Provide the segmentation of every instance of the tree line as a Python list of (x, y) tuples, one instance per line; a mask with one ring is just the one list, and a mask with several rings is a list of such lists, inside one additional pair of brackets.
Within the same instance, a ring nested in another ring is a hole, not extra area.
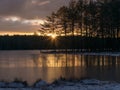
[(63, 51), (67, 49), (68, 51), (71, 50), (71, 52), (74, 48), (74, 51), (83, 52), (87, 51), (90, 52), (94, 51), (92, 52), (108, 51), (120, 51), (120, 38), (116, 39), (118, 38), (104, 38), (104, 41), (102, 38), (94, 37), (88, 38), (90, 37), (85, 37), (75, 36), (74, 39), (75, 37), (74, 45), (73, 42), (71, 39), (72, 37), (70, 36), (58, 36), (57, 39), (54, 39), (48, 36), (20, 36), (16, 35), (18, 36), (0, 36), (0, 50), (47, 50), (51, 49), (58, 50), (63, 50)]
[(51, 15), (47, 17), (46, 21), (41, 25), (41, 29), (38, 31), (41, 33), (45, 34), (45, 35), (49, 33), (54, 33), (60, 36), (64, 35), (65, 36), (80, 36), (91, 37), (108, 38), (119, 38), (120, 36), (120, 0), (71, 0), (68, 6), (63, 6), (59, 8), (56, 12), (52, 12), (52, 14)]

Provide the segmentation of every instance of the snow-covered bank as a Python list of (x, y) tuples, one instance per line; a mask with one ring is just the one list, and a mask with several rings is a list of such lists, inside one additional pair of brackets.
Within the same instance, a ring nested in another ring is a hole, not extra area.
[(75, 82), (64, 82), (62, 81), (59, 85), (55, 85), (54, 88), (52, 85), (51, 90), (120, 90), (120, 84), (115, 82), (101, 81), (93, 79), (89, 79), (91, 80), (83, 80)]
[(101, 81), (93, 79), (87, 79), (85, 80), (71, 80), (73, 81), (65, 80), (57, 80), (51, 84), (47, 84), (44, 80), (43, 82), (42, 80), (36, 83), (32, 86), (30, 87), (31, 86), (27, 86), (23, 83), (20, 83), (16, 82), (16, 83), (14, 82), (10, 83), (0, 82), (0, 90), (120, 90), (120, 83), (113, 82), (107, 81)]
[(92, 55), (105, 56), (120, 56), (120, 52), (83, 52), (75, 51), (77, 52), (69, 51), (69, 49), (66, 53), (66, 51), (55, 50), (57, 51), (45, 50), (46, 51), (42, 50), (44, 51), (41, 50), (40, 52), (46, 54), (44, 53), (49, 54), (67, 54), (65, 53), (70, 54), (75, 54), (88, 55)]
[(96, 53), (90, 52), (92, 53), (86, 52), (85, 53), (81, 53), (81, 54), (86, 55), (92, 55), (105, 56), (120, 56), (120, 52), (104, 52)]

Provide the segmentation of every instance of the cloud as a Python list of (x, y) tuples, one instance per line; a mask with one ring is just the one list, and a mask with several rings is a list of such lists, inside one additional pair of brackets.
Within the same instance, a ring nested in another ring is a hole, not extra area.
[(67, 5), (70, 0), (0, 0), (0, 31), (4, 32), (5, 31), (9, 31), (13, 32), (11, 31), (28, 32), (32, 32), (36, 30), (37, 30), (38, 27), (39, 29), (39, 24), (42, 23), (42, 19), (43, 20), (53, 12), (51, 11), (56, 11), (60, 6)]
[(2, 18), (6, 21), (9, 21), (13, 22), (20, 21), (22, 19), (18, 17), (15, 17), (11, 16), (13, 17), (9, 16), (11, 17), (6, 17)]
[(44, 18), (49, 15), (50, 15), (52, 11), (56, 11), (60, 6), (68, 4), (68, 2), (71, 0), (0, 0), (0, 16), (18, 16), (23, 18), (32, 19), (36, 17), (37, 16), (40, 18)]
[(31, 3), (37, 5), (42, 6), (50, 3), (50, 1), (44, 1), (40, 2), (36, 0), (32, 0), (34, 1), (31, 1)]
[(45, 5), (51, 2), (49, 1), (45, 1), (38, 4), (40, 6)]
[(1, 31), (4, 32), (25, 32), (29, 33), (34, 32), (39, 29), (40, 26), (39, 26), (42, 22), (43, 24), (42, 20), (28, 20), (22, 19), (15, 17), (7, 17), (5, 18), (0, 18), (0, 33)]
[(19, 15), (24, 9), (25, 4), (27, 0), (0, 0), (0, 16), (4, 16), (15, 15)]

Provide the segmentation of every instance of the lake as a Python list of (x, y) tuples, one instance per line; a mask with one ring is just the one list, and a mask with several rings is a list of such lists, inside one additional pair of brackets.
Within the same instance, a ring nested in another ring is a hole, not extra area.
[(112, 55), (112, 56), (108, 54), (109, 55), (87, 54), (83, 54), (77, 53), (75, 54), (71, 53), (65, 54), (67, 53), (42, 53), (38, 50), (32, 50), (34, 51), (28, 50), (30, 51), (26, 51), (20, 50), (22, 51), (0, 51), (0, 81), (8, 81), (10, 82), (16, 79), (21, 79), (19, 80), (27, 81), (30, 85), (32, 84), (39, 79), (42, 79), (50, 83), (57, 79), (58, 79), (61, 77), (67, 78), (67, 79), (71, 78), (75, 79), (86, 78), (86, 77), (91, 78), (102, 80), (116, 81), (120, 81), (120, 55)]

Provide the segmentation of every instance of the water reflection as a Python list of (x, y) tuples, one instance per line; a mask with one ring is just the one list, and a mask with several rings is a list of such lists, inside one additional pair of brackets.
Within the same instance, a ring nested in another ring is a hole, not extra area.
[(88, 77), (95, 78), (103, 80), (113, 80), (120, 81), (120, 76), (119, 78), (120, 72), (120, 56), (100, 56), (90, 55), (74, 54), (58, 53), (60, 54), (41, 53), (38, 51), (1, 51), (0, 54), (0, 80), (12, 81), (13, 80), (16, 78), (28, 81), (30, 85), (38, 79), (43, 79), (49, 82), (51, 82), (61, 77), (70, 78), (77, 78)]
[(119, 64), (119, 57), (115, 56), (101, 56), (97, 55), (99, 56), (92, 55), (94, 56), (90, 55), (87, 55), (83, 56), (85, 55), (75, 54), (66, 54), (68, 55), (64, 54), (44, 54), (40, 55), (35, 55), (31, 56), (33, 57), (33, 63), (30, 64), (33, 64), (37, 67), (76, 67), (83, 66), (85, 67), (98, 66), (96, 67), (101, 66), (115, 66)]

